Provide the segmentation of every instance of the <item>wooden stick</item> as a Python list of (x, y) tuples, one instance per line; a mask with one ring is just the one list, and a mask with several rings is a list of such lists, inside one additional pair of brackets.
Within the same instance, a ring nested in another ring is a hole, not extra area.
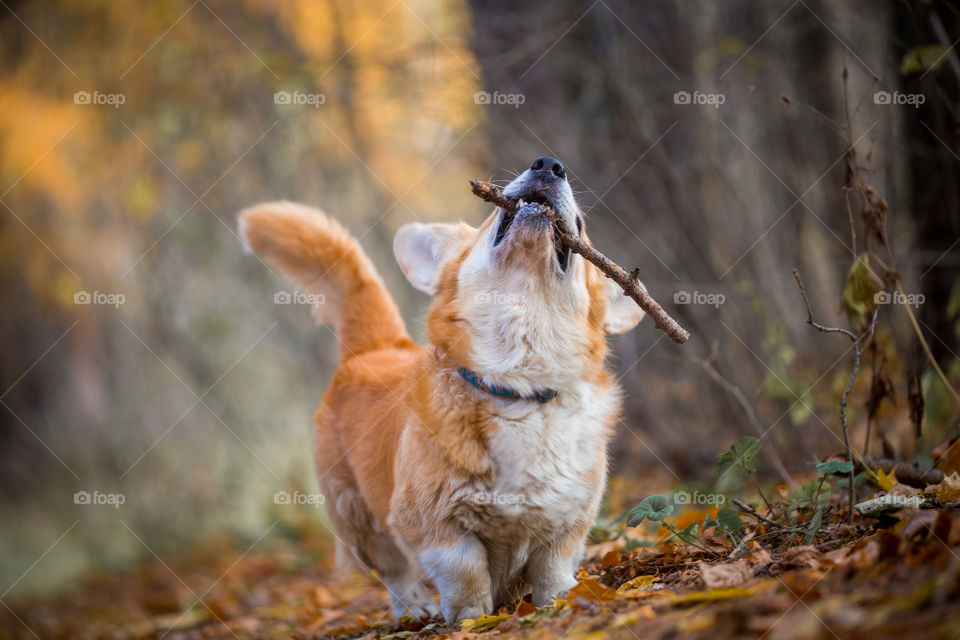
[[(574, 252), (580, 255), (593, 264), (606, 276), (618, 284), (641, 308), (651, 319), (656, 327), (666, 333), (675, 343), (682, 344), (689, 339), (690, 333), (682, 327), (640, 286), (636, 270), (631, 274), (578, 237), (566, 231), (565, 226), (558, 214), (548, 207), (541, 205), (537, 205), (550, 216), (560, 234), (561, 241)], [(472, 192), (482, 199), (511, 212), (517, 212), (517, 201), (504, 195), (497, 186), (478, 180), (471, 180)]]

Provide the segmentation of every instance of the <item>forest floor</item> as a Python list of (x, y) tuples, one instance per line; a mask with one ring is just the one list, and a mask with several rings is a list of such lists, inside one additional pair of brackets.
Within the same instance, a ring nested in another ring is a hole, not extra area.
[(150, 560), (131, 573), (91, 576), (55, 597), (25, 600), (0, 610), (0, 638), (258, 639), (262, 638), (398, 640), (432, 638), (458, 640), (528, 638), (576, 640), (682, 638), (921, 638), (959, 640), (960, 628), (960, 500), (951, 498), (960, 478), (925, 493), (926, 505), (889, 511), (880, 519), (857, 517), (849, 525), (842, 491), (814, 527), (764, 522), (760, 516), (778, 514), (777, 506), (737, 511), (743, 522), (729, 522), (731, 510), (685, 508), (675, 519), (658, 495), (638, 506), (642, 525), (627, 527), (615, 520), (596, 527), (576, 587), (562, 600), (539, 611), (525, 601), (451, 629), (440, 620), (393, 620), (387, 593), (376, 577), (334, 569), (329, 536), (290, 529), (280, 540), (250, 548), (226, 540), (179, 556), (176, 561)]

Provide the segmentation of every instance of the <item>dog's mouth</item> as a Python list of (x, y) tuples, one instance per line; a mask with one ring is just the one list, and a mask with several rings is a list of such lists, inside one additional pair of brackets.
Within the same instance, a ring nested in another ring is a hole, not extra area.
[[(555, 222), (552, 226), (553, 245), (557, 263), (561, 270), (565, 272), (569, 265), (570, 255), (570, 249), (561, 241), (561, 233)], [(494, 241), (494, 247), (498, 246), (508, 234), (512, 227), (518, 213), (501, 209), (501, 214)], [(531, 190), (518, 196), (518, 202), (525, 204), (535, 203), (549, 207), (556, 210), (556, 206), (543, 190)], [(578, 232), (581, 225), (578, 218)]]

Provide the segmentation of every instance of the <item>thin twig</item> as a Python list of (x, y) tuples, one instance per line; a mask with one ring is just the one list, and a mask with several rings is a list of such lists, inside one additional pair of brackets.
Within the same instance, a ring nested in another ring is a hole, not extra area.
[(782, 525), (764, 516), (748, 505), (737, 498), (733, 498), (732, 502), (742, 510), (762, 522), (776, 528), (782, 528)]
[(755, 537), (755, 532), (751, 532), (743, 536), (732, 552), (728, 555), (728, 559), (732, 559), (736, 557), (742, 548), (751, 540)]
[[(811, 306), (801, 279), (798, 270), (794, 268), (793, 273), (799, 288), (807, 310), (807, 323), (823, 333), (840, 333), (852, 339), (854, 350), (854, 360), (853, 367), (849, 381), (841, 396), (840, 405), (840, 413), (842, 433), (848, 460), (853, 460), (854, 456), (849, 436), (846, 410), (848, 397), (859, 371), (861, 356), (861, 340), (866, 338), (868, 344), (872, 337), (875, 329), (879, 307), (874, 309), (868, 330), (860, 336), (847, 329), (823, 326), (814, 321)], [(848, 521), (852, 523), (854, 512), (854, 470), (852, 466), (848, 476), (849, 485), (848, 490), (848, 498), (849, 508)]]
[[(651, 319), (656, 327), (666, 333), (674, 342), (682, 344), (689, 339), (690, 333), (679, 325), (640, 285), (635, 272), (631, 274), (575, 235), (566, 230), (566, 226), (556, 213), (548, 207), (535, 204), (550, 217), (560, 235), (561, 241), (574, 252), (582, 256), (597, 267), (606, 276), (618, 284), (643, 310)], [(482, 199), (511, 212), (517, 212), (517, 201), (504, 195), (500, 187), (478, 180), (470, 180), (472, 192)]]

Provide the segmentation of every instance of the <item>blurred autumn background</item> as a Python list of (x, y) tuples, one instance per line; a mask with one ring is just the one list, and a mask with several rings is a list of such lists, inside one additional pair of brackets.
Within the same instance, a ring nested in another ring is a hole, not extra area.
[[(419, 337), (428, 300), (405, 283), (391, 255), (394, 229), (410, 220), (480, 222), (490, 211), (466, 187), (472, 177), (505, 181), (544, 153), (564, 160), (596, 245), (624, 266), (638, 266), (650, 292), (695, 335), (688, 345), (675, 346), (648, 323), (614, 341), (614, 367), (627, 393), (615, 443), (611, 500), (622, 504), (668, 486), (709, 484), (711, 460), (742, 434), (762, 437), (761, 475), (774, 480), (843, 449), (837, 405), (851, 372), (851, 343), (809, 328), (791, 269), (800, 269), (819, 323), (859, 329), (877, 307), (877, 330), (849, 400), (851, 440), (862, 452), (930, 465), (933, 449), (958, 435), (960, 313), (960, 166), (958, 129), (960, 11), (950, 2), (803, 1), (686, 3), (566, 0), (532, 5), (496, 0), (82, 2), (4, 2), (0, 11), (0, 219), (3, 355), (0, 365), (0, 592), (4, 599), (49, 593), (90, 572), (128, 572), (142, 561), (229, 538), (244, 548), (306, 537), (329, 540), (323, 509), (274, 504), (276, 491), (315, 492), (310, 416), (336, 362), (335, 338), (328, 327), (315, 327), (305, 305), (274, 303), (290, 287), (240, 248), (234, 213), (256, 201), (284, 198), (321, 206), (359, 236)], [(120, 506), (75, 503), (77, 491), (124, 496)], [(909, 304), (876, 304), (900, 282)], [(875, 275), (856, 267), (864, 255)]]

